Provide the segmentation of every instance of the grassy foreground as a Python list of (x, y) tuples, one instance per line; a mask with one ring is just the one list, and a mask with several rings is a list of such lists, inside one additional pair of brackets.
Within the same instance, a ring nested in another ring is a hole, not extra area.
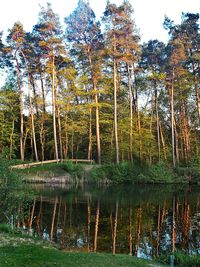
[(60, 267), (94, 267), (119, 267), (117, 266), (129, 267), (162, 266), (151, 261), (140, 259), (126, 255), (116, 255), (114, 256), (110, 254), (89, 254), (85, 253), (65, 252), (55, 249), (47, 247), (43, 247), (36, 245), (19, 245), (21, 246), (11, 247), (9, 246), (1, 247), (0, 252), (0, 267), (16, 267), (20, 266), (43, 267), (59, 266)]

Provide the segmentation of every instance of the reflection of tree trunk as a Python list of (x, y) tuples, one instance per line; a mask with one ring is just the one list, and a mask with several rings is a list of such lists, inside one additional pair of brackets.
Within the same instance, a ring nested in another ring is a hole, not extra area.
[(142, 213), (142, 208), (138, 208), (138, 223), (137, 232), (137, 236), (136, 251), (136, 256), (138, 256), (139, 244), (140, 244), (141, 230)]
[(172, 253), (174, 253), (175, 249), (176, 235), (176, 229), (175, 214), (175, 197), (173, 197), (173, 213), (172, 218), (173, 216), (172, 221)]
[(33, 220), (34, 213), (36, 201), (36, 198), (34, 198), (34, 200), (31, 213), (29, 224), (29, 231), (31, 229)]
[(129, 212), (129, 253), (132, 257), (133, 245), (133, 238), (132, 234), (133, 230), (132, 219), (132, 207), (130, 207)]
[(158, 211), (158, 215), (157, 230), (157, 237), (156, 252), (156, 256), (158, 256), (159, 252), (160, 238), (160, 215), (161, 217), (160, 212), (160, 204), (159, 206)]
[(88, 233), (87, 248), (89, 254), (90, 250), (90, 230), (91, 216), (91, 212), (90, 201), (88, 197)]
[(117, 230), (118, 216), (118, 200), (116, 203), (115, 218), (114, 226), (113, 237), (113, 249), (112, 253), (115, 254), (116, 252), (116, 244)]
[(110, 217), (110, 223), (111, 233), (112, 243), (113, 241), (113, 223), (112, 212), (111, 210)]
[(54, 226), (56, 213), (57, 203), (58, 201), (57, 196), (56, 196), (54, 204), (53, 214), (52, 217), (52, 221), (50, 235), (50, 240), (52, 240), (53, 236)]
[(64, 242), (64, 233), (66, 221), (66, 202), (64, 205), (64, 215), (63, 222), (62, 231), (61, 244), (65, 243)]
[(42, 218), (42, 195), (40, 198), (40, 207), (36, 222), (37, 226), (37, 230), (39, 237), (41, 233), (40, 231)]
[(154, 255), (154, 247), (153, 240), (152, 227), (152, 222), (150, 225), (150, 238), (152, 249), (152, 258)]
[(62, 196), (60, 196), (59, 201), (58, 212), (57, 216), (56, 229), (56, 238), (57, 236), (58, 230), (60, 218), (61, 207), (62, 201)]
[(99, 218), (100, 204), (99, 200), (98, 199), (96, 212), (95, 223), (95, 228), (94, 243), (94, 253), (96, 253), (97, 247), (98, 232)]

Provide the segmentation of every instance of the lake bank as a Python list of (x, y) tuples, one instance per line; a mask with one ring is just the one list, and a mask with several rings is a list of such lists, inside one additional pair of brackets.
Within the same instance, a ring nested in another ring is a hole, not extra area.
[(13, 233), (4, 233), (0, 231), (0, 266), (5, 267), (15, 267), (22, 266), (26, 267), (33, 266), (31, 267), (57, 266), (62, 267), (66, 266), (75, 267), (79, 266), (86, 267), (84, 266), (91, 267), (100, 267), (104, 266), (115, 267), (121, 266), (126, 267), (154, 266), (157, 267), (166, 266), (155, 262), (155, 261), (141, 259), (127, 255), (118, 254), (113, 256), (112, 254), (102, 253), (90, 253), (74, 251), (62, 251), (55, 247), (55, 244), (44, 241), (30, 237), (27, 235), (20, 236)]
[(159, 163), (149, 166), (136, 163), (132, 163), (126, 162), (118, 164), (93, 165), (91, 164), (74, 164), (70, 162), (66, 162), (64, 163), (57, 163), (40, 166), (36, 166), (21, 170), (13, 170), (23, 176), (24, 181), (32, 183), (43, 183), (54, 184), (58, 183), (65, 184), (91, 183), (100, 184), (119, 184), (123, 183), (138, 184), (186, 184), (200, 184), (200, 167), (178, 167), (174, 169), (169, 165), (163, 163)]

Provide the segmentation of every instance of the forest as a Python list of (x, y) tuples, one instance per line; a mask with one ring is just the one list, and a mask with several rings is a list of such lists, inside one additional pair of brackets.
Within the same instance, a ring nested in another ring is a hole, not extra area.
[(2, 31), (0, 35), (0, 72), (7, 76), (4, 84), (0, 90), (0, 155), (7, 159), (19, 159), (23, 161), (42, 161), (50, 159), (82, 159), (95, 160), (97, 164), (138, 160), (149, 165), (162, 161), (175, 166), (180, 165), (187, 166), (200, 161), (200, 100), (199, 96), (200, 66), (200, 47), (199, 14), (182, 13), (181, 24), (176, 24), (168, 17), (164, 17), (163, 26), (168, 33), (169, 38), (166, 44), (158, 40), (150, 40), (146, 43), (141, 43), (140, 34), (135, 23), (133, 8), (128, 1), (124, 1), (118, 6), (108, 1), (100, 22), (96, 20), (96, 16), (87, 1), (79, 0), (77, 7), (65, 20), (63, 28), (58, 15), (52, 10), (51, 4), (47, 3), (46, 7), (41, 7), (37, 24), (33, 26), (32, 32), (26, 32), (20, 22), (15, 23), (4, 40)]

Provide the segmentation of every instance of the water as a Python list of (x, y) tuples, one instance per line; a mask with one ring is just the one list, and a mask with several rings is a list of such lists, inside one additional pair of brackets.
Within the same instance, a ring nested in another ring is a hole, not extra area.
[(34, 235), (40, 236), (48, 240), (53, 240), (59, 245), (61, 249), (72, 251), (124, 253), (138, 256), (139, 257), (147, 258), (167, 252), (172, 252), (176, 249), (185, 251), (189, 254), (200, 254), (200, 187), (194, 187), (164, 186), (146, 185), (131, 185), (127, 186), (95, 187), (90, 186), (71, 188), (37, 186), (33, 187), (37, 194), (31, 206), (27, 219), (19, 215), (18, 227), (23, 227), (27, 229)]

